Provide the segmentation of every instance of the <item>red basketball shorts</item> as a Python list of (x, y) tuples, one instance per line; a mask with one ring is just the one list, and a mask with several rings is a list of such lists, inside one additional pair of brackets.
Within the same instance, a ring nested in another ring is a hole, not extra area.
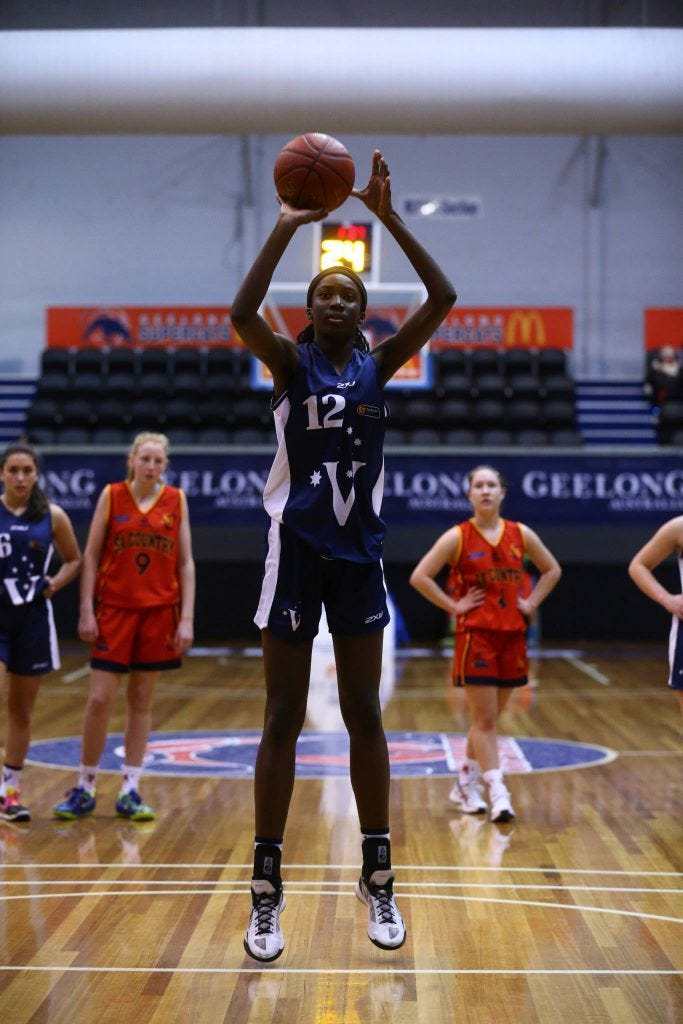
[(521, 632), (479, 630), (456, 634), (453, 664), (453, 684), (458, 685), (490, 685), (508, 687), (521, 686), (527, 684), (527, 659), (526, 636)]
[(95, 609), (99, 635), (91, 648), (91, 667), (119, 673), (134, 670), (166, 670), (181, 666), (181, 655), (175, 647), (175, 637), (179, 615), (177, 605), (130, 609), (101, 604)]

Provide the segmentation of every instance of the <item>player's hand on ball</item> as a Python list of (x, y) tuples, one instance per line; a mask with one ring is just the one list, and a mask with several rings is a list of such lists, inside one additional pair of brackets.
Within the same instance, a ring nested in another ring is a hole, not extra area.
[(362, 190), (353, 189), (352, 194), (359, 199), (374, 213), (380, 218), (388, 215), (392, 210), (390, 183), (390, 175), (388, 166), (378, 149), (373, 151), (371, 173), (367, 186)]
[(322, 209), (315, 210), (299, 209), (294, 207), (283, 201), (278, 197), (281, 215), (285, 215), (295, 222), (297, 226), (322, 220), (327, 216), (329, 211)]

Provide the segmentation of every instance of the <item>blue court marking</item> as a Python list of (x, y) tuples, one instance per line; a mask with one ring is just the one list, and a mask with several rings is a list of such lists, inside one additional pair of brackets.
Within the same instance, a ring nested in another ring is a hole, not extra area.
[[(256, 753), (261, 734), (259, 730), (216, 731), (154, 733), (150, 736), (144, 769), (147, 775), (240, 778), (253, 778)], [(461, 734), (434, 732), (387, 732), (392, 777), (436, 777), (453, 775), (464, 757), (466, 737)], [(616, 752), (606, 747), (560, 740), (499, 737), (501, 762), (506, 773), (512, 774), (581, 768), (608, 763), (616, 758)], [(298, 741), (296, 769), (298, 777), (313, 778), (346, 777), (349, 770), (349, 745), (346, 733), (304, 731)], [(81, 737), (66, 737), (32, 742), (27, 759), (29, 763), (54, 768), (76, 768), (81, 762)], [(120, 772), (123, 761), (123, 735), (109, 735), (100, 766), (103, 771)]]

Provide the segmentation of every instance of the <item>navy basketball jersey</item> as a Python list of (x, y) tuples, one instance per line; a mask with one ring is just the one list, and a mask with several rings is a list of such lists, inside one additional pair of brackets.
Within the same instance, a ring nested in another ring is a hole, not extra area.
[(370, 355), (355, 349), (341, 374), (337, 372), (318, 345), (314, 342), (299, 345), (299, 363), (287, 391), (273, 403), (278, 448), (264, 491), (264, 507), (271, 519), (284, 524), (324, 556), (360, 562), (374, 561), (382, 558), (385, 526), (380, 516), (384, 479), (383, 449), (386, 415), (383, 392), (378, 380), (376, 362)]
[(51, 516), (49, 512), (37, 522), (29, 522), (24, 514), (17, 516), (7, 509), (4, 503), (0, 501), (0, 602), (17, 606), (31, 603), (45, 587), (45, 576), (53, 550)]

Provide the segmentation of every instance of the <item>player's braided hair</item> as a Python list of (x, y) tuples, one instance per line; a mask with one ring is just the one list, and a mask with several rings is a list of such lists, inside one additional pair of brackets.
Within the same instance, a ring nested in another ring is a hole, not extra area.
[[(334, 265), (325, 269), (313, 278), (308, 287), (306, 303), (308, 311), (311, 307), (313, 295), (318, 284), (326, 277), (332, 274), (340, 274), (349, 278), (357, 288), (360, 300), (360, 311), (363, 315), (367, 307), (368, 296), (365, 286), (361, 278), (348, 267), (341, 265)], [(370, 351), (369, 342), (357, 324), (354, 337), (354, 347), (365, 353)], [(308, 324), (297, 336), (297, 343), (303, 343), (312, 342), (315, 338), (313, 324)]]
[[(31, 491), (28, 500), (25, 515), (28, 522), (37, 522), (50, 512), (49, 502), (43, 490), (36, 481)], [(5, 448), (0, 458), (0, 470), (2, 470), (10, 456), (14, 454), (23, 454), (31, 458), (38, 472), (40, 468), (40, 462), (37, 454), (33, 447), (27, 443), (19, 441), (12, 443)]]

